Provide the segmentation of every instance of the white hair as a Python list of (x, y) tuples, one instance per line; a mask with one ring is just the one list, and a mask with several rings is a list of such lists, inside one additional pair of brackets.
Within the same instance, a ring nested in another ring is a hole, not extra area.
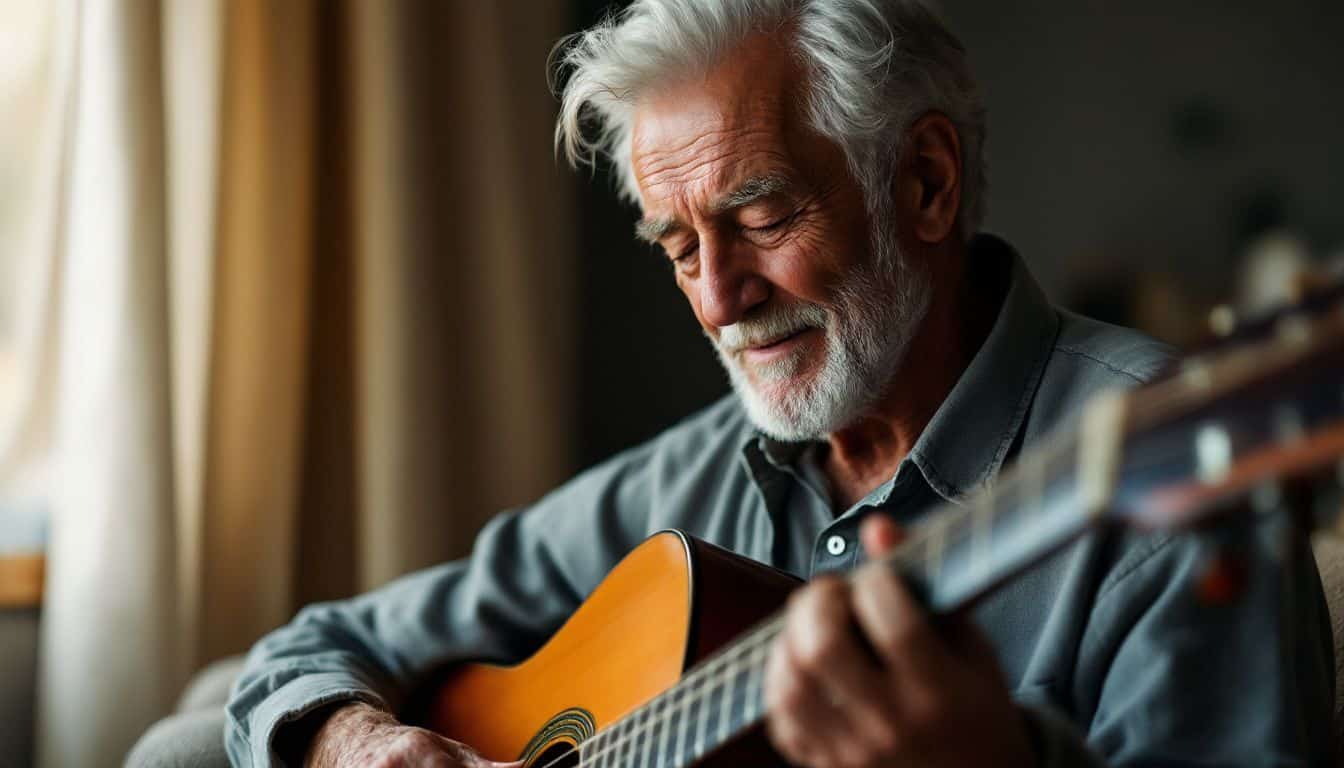
[[(961, 44), (931, 10), (918, 0), (635, 0), (627, 9), (561, 41), (553, 52), (554, 74), (564, 80), (555, 140), (572, 164), (594, 164), (600, 154), (613, 163), (621, 197), (638, 205), (640, 197), (629, 159), (633, 117), (638, 98), (675, 78), (706, 72), (753, 33), (787, 31), (794, 53), (806, 71), (805, 115), (815, 131), (840, 145), (878, 228), (889, 229), (893, 218), (888, 215), (903, 133), (921, 116), (933, 110), (944, 114), (955, 124), (961, 144), (962, 170), (959, 229), (967, 238), (983, 223), (985, 180), (985, 111)], [(874, 232), (879, 241), (894, 237), (894, 231)]]

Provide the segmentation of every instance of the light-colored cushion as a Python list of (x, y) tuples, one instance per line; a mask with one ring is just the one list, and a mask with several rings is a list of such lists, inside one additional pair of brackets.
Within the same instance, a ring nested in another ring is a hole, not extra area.
[(243, 666), (243, 656), (225, 658), (209, 665), (192, 677), (178, 703), (176, 713), (158, 722), (143, 735), (128, 755), (125, 763), (128, 768), (228, 768), (229, 763), (224, 747), (225, 706), (231, 686)]
[(243, 656), (234, 656), (219, 660), (208, 665), (193, 676), (186, 687), (176, 706), (176, 712), (181, 713), (210, 709), (221, 709), (227, 702), (231, 686), (240, 673), (245, 660)]
[(224, 745), (225, 712), (221, 706), (216, 708), (176, 714), (159, 721), (142, 736), (127, 756), (125, 762), (126, 768), (229, 768), (229, 762)]

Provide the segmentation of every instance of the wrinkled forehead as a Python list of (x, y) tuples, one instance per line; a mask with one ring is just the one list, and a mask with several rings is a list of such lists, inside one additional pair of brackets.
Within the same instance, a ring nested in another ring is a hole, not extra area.
[(786, 172), (790, 163), (790, 137), (797, 121), (790, 97), (796, 81), (793, 63), (777, 47), (758, 41), (744, 47), (706, 74), (663, 87), (641, 99), (635, 108), (631, 142), (631, 166), (646, 210), (674, 197), (689, 201), (711, 198), (741, 180), (758, 174)]
[(632, 167), (646, 208), (665, 198), (710, 199), (747, 176), (786, 172), (791, 165), (783, 123), (771, 110), (724, 112), (696, 104), (651, 113), (637, 123), (632, 142)]

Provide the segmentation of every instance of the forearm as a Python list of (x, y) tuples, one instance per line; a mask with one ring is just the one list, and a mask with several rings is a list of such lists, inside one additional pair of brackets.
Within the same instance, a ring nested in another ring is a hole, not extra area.
[(478, 539), (474, 557), (416, 573), (369, 594), (351, 600), (315, 605), (303, 610), (294, 621), (266, 636), (253, 648), (228, 706), (227, 747), (236, 766), (265, 766), (280, 760), (272, 746), (278, 730), (318, 709), (340, 702), (359, 701), (390, 712), (398, 711), (409, 694), (433, 670), (453, 661), (472, 659), (516, 660), (540, 643), (571, 611), (576, 600), (567, 584), (559, 583), (539, 532), (545, 525), (524, 520), (525, 515), (505, 514), (490, 523)]
[(385, 636), (391, 629), (382, 613), (397, 605), (415, 604), (416, 592), (428, 588), (434, 593), (450, 590), (455, 564), (417, 575), (372, 594), (347, 602), (322, 604), (305, 609), (292, 623), (269, 634), (253, 648), (229, 703), (226, 737), (230, 757), (236, 766), (292, 763), (279, 753), (277, 735), (317, 711), (357, 700), (386, 711), (395, 711), (423, 668), (445, 652), (444, 645), (399, 642)]

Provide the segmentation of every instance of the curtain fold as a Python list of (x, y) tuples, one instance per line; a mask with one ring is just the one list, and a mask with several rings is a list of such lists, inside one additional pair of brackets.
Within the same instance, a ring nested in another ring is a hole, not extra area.
[(164, 55), (166, 183), (172, 419), (177, 563), (178, 630), (179, 664), (185, 672), (201, 652), (197, 630), (201, 620), (206, 424), (215, 271), (214, 262), (219, 194), (223, 18), (222, 0), (177, 0), (164, 5)]
[(43, 766), (115, 765), (151, 721), (167, 713), (189, 670), (245, 648), (308, 601), (348, 595), (419, 567), (464, 554), (478, 525), (498, 509), (532, 500), (571, 471), (573, 233), (568, 177), (550, 155), (553, 102), (545, 87), (544, 56), (566, 24), (563, 3), (385, 3), (245, 0), (182, 0), (125, 4), (104, 0), (62, 0), (59, 16), (58, 139), (40, 155), (51, 225), (30, 247), (42, 257), (28, 319), (43, 351), (29, 381), (42, 397), (23, 414), (20, 453), (0, 451), (0, 481), (18, 476), (13, 455), (45, 454), (52, 519), (40, 673), (39, 756)]
[(473, 530), (498, 508), (536, 497), (570, 471), (572, 317), (572, 208), (565, 176), (551, 154), (552, 101), (545, 80), (545, 56), (565, 27), (563, 4), (407, 2), (392, 4), (351, 2), (347, 30), (353, 68), (350, 110), (354, 164), (353, 196), (357, 323), (360, 587), (371, 588), (405, 571), (466, 553)]
[(53, 255), (60, 303), (52, 333), (58, 348), (50, 486), (51, 532), (39, 672), (39, 762), (45, 765), (99, 765), (130, 747), (136, 731), (166, 707), (180, 678), (177, 645), (170, 397), (160, 17), (157, 5), (89, 2), (67, 5), (74, 40), (59, 241)]
[(206, 439), (200, 644), (203, 659), (232, 653), (287, 618), (293, 609), (293, 590), (307, 358), (313, 179), (313, 5), (305, 1), (231, 0), (226, 4), (221, 161)]

